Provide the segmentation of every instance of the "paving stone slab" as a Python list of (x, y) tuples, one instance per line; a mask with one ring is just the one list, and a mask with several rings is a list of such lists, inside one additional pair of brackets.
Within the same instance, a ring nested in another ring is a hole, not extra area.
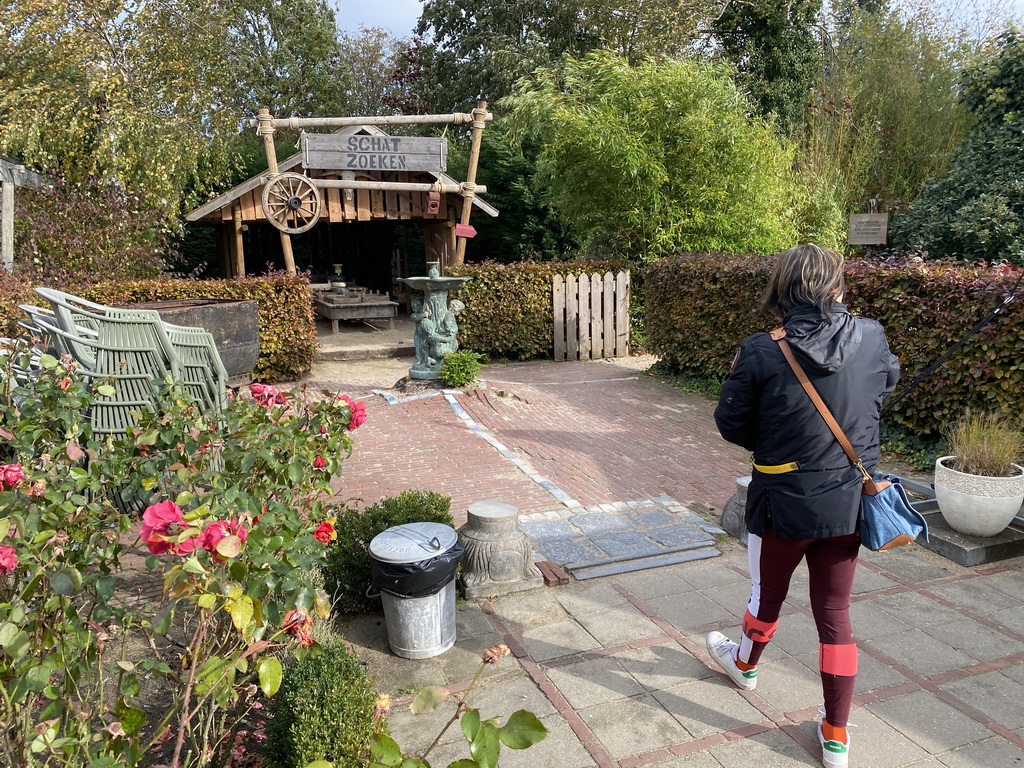
[(687, 593), (685, 594), (652, 599), (647, 602), (659, 615), (674, 627), (681, 630), (697, 627), (701, 627), (719, 622), (733, 622), (737, 620), (735, 615), (701, 593)]
[(642, 531), (653, 528), (669, 525), (677, 521), (677, 517), (673, 514), (662, 509), (643, 509), (626, 513), (624, 515), (625, 519), (635, 528)]
[(523, 529), (532, 540), (539, 542), (544, 542), (555, 539), (573, 539), (580, 536), (580, 531), (575, 528), (566, 520), (541, 520), (520, 523)]
[(613, 531), (627, 531), (632, 529), (630, 522), (621, 514), (603, 512), (589, 512), (572, 516), (565, 521), (583, 533), (592, 534)]
[(521, 637), (524, 647), (534, 660), (544, 661), (600, 648), (601, 644), (573, 619), (532, 628), (524, 632)]
[(695, 591), (693, 585), (686, 581), (683, 575), (678, 568), (668, 567), (659, 568), (624, 574), (616, 580), (634, 595), (643, 600)]
[(957, 650), (948, 644), (920, 630), (911, 631), (873, 639), (862, 644), (865, 649), (875, 649), (907, 667), (922, 676), (930, 676), (973, 664), (975, 660), (967, 654)]
[(704, 664), (675, 642), (621, 651), (614, 656), (623, 668), (647, 690), (652, 691), (671, 688), (698, 680), (703, 680), (713, 677), (715, 673)]
[(626, 603), (626, 598), (606, 583), (575, 584), (571, 589), (561, 589), (556, 592), (555, 597), (565, 610), (572, 615), (577, 616), (595, 611), (603, 610)]
[(820, 675), (795, 659), (785, 659), (759, 665), (756, 693), (776, 710), (782, 712), (791, 712), (821, 705), (823, 699)]
[(869, 705), (867, 709), (925, 750), (933, 755), (984, 739), (991, 735), (991, 731), (927, 691), (920, 691)]
[(647, 537), (667, 547), (676, 547), (691, 544), (709, 544), (714, 543), (714, 539), (692, 523), (681, 523), (679, 524), (650, 529), (645, 532)]
[[(856, 725), (849, 730), (851, 739), (850, 760), (851, 765), (866, 768), (895, 768), (910, 765), (919, 766), (919, 761), (926, 759), (929, 755), (922, 747), (904, 735), (883, 718), (864, 708), (854, 708), (850, 714), (850, 723)], [(818, 720), (810, 720), (801, 724), (801, 728), (810, 740), (817, 741)]]
[(975, 613), (985, 615), (994, 613), (1003, 609), (1020, 606), (1020, 594), (1012, 596), (992, 587), (987, 577), (982, 577), (969, 580), (932, 586), (929, 591), (950, 601), (969, 607)]
[(579, 562), (594, 562), (607, 559), (608, 555), (594, 544), (589, 538), (581, 538), (577, 539), (542, 539), (537, 546), (545, 557), (560, 565)]
[(876, 600), (852, 601), (850, 608), (850, 617), (855, 637), (860, 641), (864, 641), (874, 638), (898, 634), (912, 630), (913, 626), (892, 613), (884, 610), (878, 605)]
[(612, 647), (662, 635), (662, 630), (653, 622), (634, 607), (627, 604), (600, 611), (580, 615), (575, 618), (587, 631), (606, 647)]
[(579, 711), (580, 716), (613, 758), (619, 759), (660, 749), (690, 740), (689, 734), (671, 715), (662, 708), (653, 696), (647, 695), (628, 699), (624, 699)]
[(1000, 737), (994, 737), (985, 741), (959, 749), (946, 755), (942, 755), (937, 758), (941, 764), (950, 768), (975, 768), (979, 766), (991, 767), (1002, 766), (1010, 767), (1024, 765), (1024, 750)]
[(694, 739), (712, 734), (735, 729), (765, 720), (764, 716), (744, 699), (728, 678), (718, 676), (709, 679), (696, 681), (652, 694)]
[(1024, 643), (1005, 634), (982, 624), (972, 619), (962, 619), (951, 623), (924, 627), (923, 631), (949, 644), (953, 647), (980, 661), (986, 661), (1014, 655), (1024, 650)]
[(872, 604), (890, 614), (903, 622), (915, 627), (946, 624), (962, 618), (962, 614), (955, 610), (917, 592), (907, 591), (879, 597), (872, 600)]
[(591, 536), (591, 541), (613, 559), (624, 557), (635, 558), (665, 553), (665, 547), (645, 535), (632, 530), (610, 533), (602, 533)]
[(692, 549), (641, 558), (634, 558), (600, 565), (580, 566), (568, 566), (575, 578), (582, 580), (614, 575), (663, 566), (676, 564), (717, 557), (721, 554), (716, 547), (700, 547)]
[(615, 657), (602, 657), (593, 659), (588, 659), (575, 664), (554, 668), (547, 670), (548, 677), (574, 709), (578, 710), (646, 693), (644, 687), (624, 669)]
[(725, 768), (749, 768), (753, 766), (760, 768), (804, 768), (811, 765), (819, 765), (820, 761), (810, 756), (805, 749), (782, 730), (775, 729), (751, 737), (713, 748), (709, 751), (721, 764)]
[(955, 681), (940, 686), (987, 715), (994, 721), (1011, 730), (1024, 728), (1024, 685), (999, 671), (993, 671)]

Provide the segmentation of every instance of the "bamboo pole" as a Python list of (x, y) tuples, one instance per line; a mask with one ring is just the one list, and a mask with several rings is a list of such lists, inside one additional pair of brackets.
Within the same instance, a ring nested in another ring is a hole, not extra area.
[[(270, 174), (269, 180), (271, 181), (279, 175), (279, 171), (273, 137), (275, 130), (276, 121), (270, 116), (268, 108), (261, 108), (258, 112), (258, 117), (249, 123), (256, 126), (258, 135), (262, 135)], [(296, 274), (295, 263), (289, 235), (281, 230), (280, 235), (286, 272), (290, 274)]]
[[(349, 190), (353, 189), (395, 191), (415, 191), (426, 192), (435, 191), (446, 194), (451, 193), (462, 194), (464, 190), (464, 183), (446, 183), (440, 182), (432, 183), (376, 181), (360, 181), (344, 179), (310, 179), (314, 186), (321, 189), (337, 188)], [(474, 185), (474, 194), (482, 194), (487, 192), (487, 187), (482, 185)]]
[(14, 195), (15, 185), (13, 181), (4, 180), (0, 182), (0, 265), (9, 272), (13, 271), (14, 231)]
[[(372, 125), (393, 125), (439, 123), (449, 123), (457, 125), (493, 120), (493, 115), (484, 109), (482, 117), (478, 117), (478, 109), (471, 113), (462, 113), (419, 115), (403, 115), (325, 118), (287, 118), (277, 119), (270, 117), (268, 110), (260, 110), (260, 116), (249, 121), (250, 127), (259, 128), (265, 125), (271, 129), (279, 128), (293, 130), (320, 127), (338, 127)], [(268, 112), (268, 120), (264, 121), (262, 114)]]
[(245, 272), (243, 234), (244, 228), (241, 208), (241, 204), (235, 203), (232, 211), (233, 215), (234, 233), (235, 240), (233, 272), (235, 277), (245, 277)]
[[(487, 101), (481, 98), (472, 114), (474, 118), (472, 125), (471, 148), (466, 182), (463, 186), (463, 206), (460, 223), (465, 226), (469, 226), (476, 189), (475, 184), (483, 130), (485, 126), (487, 117)], [(464, 261), (467, 237), (458, 235), (454, 264), (462, 265)]]

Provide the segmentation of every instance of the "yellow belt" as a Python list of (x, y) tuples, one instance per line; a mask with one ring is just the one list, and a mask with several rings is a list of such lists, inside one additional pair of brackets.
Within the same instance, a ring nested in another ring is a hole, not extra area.
[(754, 462), (752, 457), (750, 461), (753, 467), (759, 472), (765, 474), (781, 474), (795, 471), (800, 469), (798, 462), (793, 462), (777, 465), (760, 465)]

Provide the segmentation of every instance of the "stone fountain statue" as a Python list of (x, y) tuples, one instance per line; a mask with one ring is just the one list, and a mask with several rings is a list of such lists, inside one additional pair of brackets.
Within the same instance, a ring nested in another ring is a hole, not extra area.
[(440, 369), (444, 356), (458, 349), (458, 316), (464, 308), (462, 301), (454, 300), (449, 304), (448, 299), (449, 292), (472, 278), (464, 277), (440, 277), (438, 270), (438, 262), (428, 262), (428, 277), (398, 278), (414, 290), (422, 292), (423, 296), (415, 296), (412, 300), (412, 319), (416, 321), (414, 340), (416, 359), (409, 371), (410, 378), (421, 379), (440, 379)]

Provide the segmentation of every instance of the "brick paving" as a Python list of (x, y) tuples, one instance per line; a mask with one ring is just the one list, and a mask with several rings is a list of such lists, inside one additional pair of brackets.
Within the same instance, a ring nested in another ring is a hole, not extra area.
[(681, 394), (664, 383), (619, 366), (601, 363), (523, 364), (487, 367), (482, 379), (486, 386), (453, 397), (465, 414), (529, 466), (525, 472), (470, 428), (442, 396), (409, 399), (394, 405), (356, 385), (329, 383), (334, 390), (367, 397), (368, 422), (353, 435), (356, 443), (352, 458), (345, 463), (336, 497), (365, 505), (410, 488), (429, 489), (450, 495), (457, 526), (464, 522), (469, 503), (491, 497), (516, 504), (523, 515), (559, 508), (559, 499), (538, 485), (532, 474), (545, 478), (582, 505), (644, 499), (666, 495), (684, 504), (708, 504), (720, 508), (734, 491), (736, 476), (744, 473), (745, 453), (717, 437), (712, 417), (713, 407), (703, 396)]

